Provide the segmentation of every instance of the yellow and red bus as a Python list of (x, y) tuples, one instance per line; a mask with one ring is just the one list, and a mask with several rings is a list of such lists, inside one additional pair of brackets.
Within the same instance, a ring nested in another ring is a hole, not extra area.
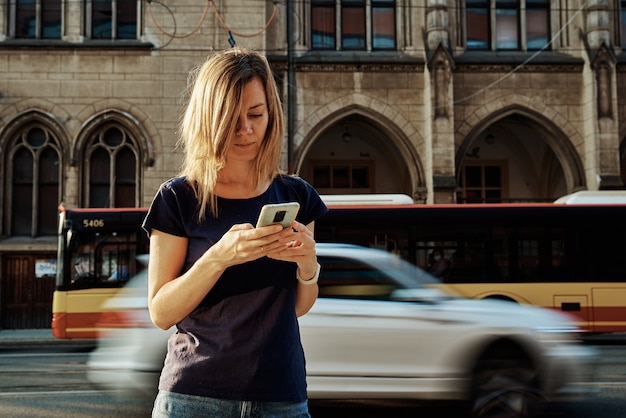
[(53, 299), (51, 328), (54, 336), (61, 339), (90, 338), (98, 338), (100, 324), (119, 322), (115, 312), (109, 312), (103, 308), (106, 301), (125, 285), (127, 281), (146, 266), (137, 257), (142, 254), (147, 254), (149, 241), (145, 232), (140, 228), (147, 209), (124, 208), (110, 209), (66, 209), (60, 206), (56, 282)]
[[(331, 210), (316, 222), (316, 241), (321, 242), (343, 242), (388, 250), (430, 272), (454, 293), (471, 298), (493, 298), (569, 312), (581, 329), (590, 332), (626, 332), (626, 193), (621, 197), (560, 199), (562, 203), (413, 205), (408, 197), (389, 196), (324, 197)], [(140, 226), (147, 209), (87, 209), (61, 210), (60, 217), (57, 281), (53, 301), (53, 334), (58, 338), (96, 338), (103, 324), (120, 322), (119, 313), (104, 310), (104, 304), (124, 283), (124, 279), (116, 281), (110, 278), (124, 260), (130, 260), (128, 278), (143, 268), (136, 255), (148, 254), (148, 238)]]
[(626, 205), (613, 197), (609, 205), (578, 196), (574, 199), (558, 201), (565, 203), (525, 204), (476, 204), (369, 206), (336, 206), (316, 223), (316, 239), (320, 242), (342, 242), (381, 248), (393, 252), (432, 273), (456, 294), (475, 299), (492, 298), (564, 311), (574, 316), (578, 327), (589, 332), (626, 332)]

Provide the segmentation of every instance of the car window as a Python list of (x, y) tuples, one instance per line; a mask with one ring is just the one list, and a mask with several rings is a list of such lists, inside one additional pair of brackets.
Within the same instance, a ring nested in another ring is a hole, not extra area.
[(320, 264), (322, 266), (318, 283), (319, 287), (319, 297), (326, 298), (351, 298), (372, 300), (389, 299), (391, 294), (399, 285), (385, 272), (357, 260), (342, 257), (318, 256)]

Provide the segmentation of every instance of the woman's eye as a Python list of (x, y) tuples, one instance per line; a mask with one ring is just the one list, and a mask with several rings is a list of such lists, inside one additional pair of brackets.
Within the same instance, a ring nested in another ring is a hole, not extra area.
[(259, 114), (253, 114), (249, 115), (249, 117), (254, 118), (259, 118), (263, 116), (263, 114), (261, 113)]

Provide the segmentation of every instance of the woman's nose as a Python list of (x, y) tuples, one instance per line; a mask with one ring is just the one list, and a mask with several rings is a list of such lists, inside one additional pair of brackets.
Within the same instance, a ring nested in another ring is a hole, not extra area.
[(238, 122), (238, 126), (237, 133), (242, 134), (246, 133), (248, 134), (252, 132), (252, 126), (249, 119), (247, 118), (241, 118)]

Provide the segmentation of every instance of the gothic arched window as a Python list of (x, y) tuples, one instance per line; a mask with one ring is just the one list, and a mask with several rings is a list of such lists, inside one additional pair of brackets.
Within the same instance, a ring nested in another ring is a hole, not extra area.
[(53, 132), (42, 123), (31, 123), (17, 131), (16, 137), (7, 150), (7, 198), (4, 203), (7, 210), (8, 234), (15, 236), (30, 236), (55, 235), (57, 228), (57, 208), (62, 199), (61, 150)]
[(121, 125), (116, 123), (107, 123), (94, 132), (86, 147), (84, 155), (84, 204), (89, 207), (136, 207), (138, 203), (139, 165), (138, 152), (136, 142), (129, 131)]

